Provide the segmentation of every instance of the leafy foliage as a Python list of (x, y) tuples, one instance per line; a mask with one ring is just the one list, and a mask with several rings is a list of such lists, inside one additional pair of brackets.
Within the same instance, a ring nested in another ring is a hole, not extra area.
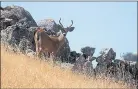
[(89, 56), (93, 56), (94, 52), (95, 52), (95, 48), (87, 46), (82, 48), (81, 47), (81, 51), (84, 55), (85, 54)]

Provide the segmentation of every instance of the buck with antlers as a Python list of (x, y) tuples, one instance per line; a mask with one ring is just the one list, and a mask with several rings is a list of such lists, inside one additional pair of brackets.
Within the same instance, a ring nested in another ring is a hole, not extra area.
[(59, 24), (58, 30), (59, 28), (63, 33), (67, 34), (68, 32), (72, 32), (73, 31), (75, 27), (72, 27), (73, 23), (73, 20), (71, 20), (72, 24), (69, 26), (65, 28), (64, 27), (61, 22), (61, 18), (60, 17)]
[(34, 35), (34, 38), (36, 46), (36, 53), (38, 57), (41, 53), (48, 53), (46, 52), (53, 53), (54, 56), (57, 56), (57, 54), (59, 51), (61, 47), (62, 46), (63, 46), (66, 41), (66, 35), (68, 31), (70, 32), (74, 30), (74, 27), (70, 27), (73, 25), (73, 20), (72, 23), (69, 27), (65, 28), (63, 26), (60, 21), (62, 19), (60, 18), (59, 22), (62, 28), (62, 32), (61, 29), (58, 36), (50, 36), (43, 30), (45, 29), (39, 28), (37, 29)]

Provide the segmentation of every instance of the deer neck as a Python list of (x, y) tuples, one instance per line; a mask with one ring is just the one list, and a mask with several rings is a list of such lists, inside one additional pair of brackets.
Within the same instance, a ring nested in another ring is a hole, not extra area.
[(59, 37), (58, 38), (58, 45), (57, 43), (58, 48), (59, 50), (64, 43), (64, 40), (65, 38), (63, 34), (61, 33)]
[(65, 38), (63, 34), (61, 33), (58, 38), (59, 43), (60, 42), (64, 40)]

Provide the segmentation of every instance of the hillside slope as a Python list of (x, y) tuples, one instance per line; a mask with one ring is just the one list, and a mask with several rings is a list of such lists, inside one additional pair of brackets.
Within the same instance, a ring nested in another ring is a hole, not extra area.
[(2, 88), (126, 88), (127, 86), (122, 83), (116, 83), (110, 80), (98, 79), (89, 79), (83, 76), (84, 75), (79, 75), (73, 74), (70, 70), (66, 69), (62, 69), (59, 67), (58, 66), (54, 67), (49, 63), (47, 62), (33, 59), (21, 54), (17, 54), (9, 51), (5, 51), (5, 49), (2, 45), (1, 48), (1, 84)]

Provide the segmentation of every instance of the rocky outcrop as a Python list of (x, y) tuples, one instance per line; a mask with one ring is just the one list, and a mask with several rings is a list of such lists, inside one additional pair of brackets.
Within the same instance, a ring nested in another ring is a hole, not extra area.
[(24, 8), (17, 6), (8, 6), (4, 8), (1, 12), (1, 40), (2, 43), (7, 43), (11, 45), (12, 47), (16, 47), (16, 48), (18, 47), (21, 52), (26, 53), (27, 50), (30, 50), (35, 51), (35, 46), (33, 36), (35, 29), (36, 31), (37, 25), (35, 21), (29, 12), (24, 9)]
[[(55, 21), (51, 19), (46, 19), (42, 20), (37, 23), (35, 21), (29, 12), (27, 11), (23, 8), (19, 6), (8, 6), (2, 9), (1, 10), (1, 26), (0, 24), (1, 32), (1, 42), (3, 43), (7, 43), (11, 45), (13, 47), (20, 50), (20, 52), (27, 54), (29, 53), (29, 56), (31, 53), (29, 52), (35, 52), (34, 32), (38, 27), (41, 27), (47, 30), (47, 34), (50, 35), (58, 35), (59, 30), (62, 30), (60, 25), (55, 23)], [(66, 60), (70, 52), (70, 49), (68, 40), (67, 39), (67, 43), (64, 44), (59, 53), (59, 55), (62, 60)]]
[(58, 32), (57, 30), (57, 26), (56, 22), (52, 19), (43, 19), (45, 20), (41, 20), (37, 22), (37, 24), (39, 27), (43, 27), (47, 29), (45, 30), (49, 30), (53, 31)]
[[(1, 12), (1, 18), (7, 19), (6, 18), (13, 20), (11, 21), (11, 25), (17, 24), (15, 23), (17, 22), (21, 22), (19, 23), (25, 24), (25, 23), (29, 25), (30, 26), (37, 26), (36, 22), (35, 21), (29, 12), (24, 9), (24, 8), (17, 6), (8, 6), (4, 8)], [(2, 23), (4, 21), (3, 19)], [(27, 22), (29, 23), (26, 23)]]

